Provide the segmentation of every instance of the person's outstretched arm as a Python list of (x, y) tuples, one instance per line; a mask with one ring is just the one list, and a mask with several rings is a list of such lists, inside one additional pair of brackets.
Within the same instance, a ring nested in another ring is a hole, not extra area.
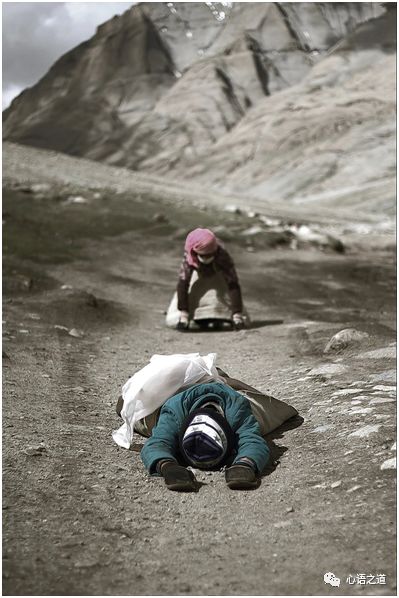
[(158, 473), (156, 467), (158, 461), (167, 460), (177, 462), (179, 429), (179, 424), (174, 413), (168, 407), (164, 406), (161, 411), (157, 425), (153, 428), (151, 437), (145, 443), (141, 453), (141, 457), (144, 465), (151, 475)]

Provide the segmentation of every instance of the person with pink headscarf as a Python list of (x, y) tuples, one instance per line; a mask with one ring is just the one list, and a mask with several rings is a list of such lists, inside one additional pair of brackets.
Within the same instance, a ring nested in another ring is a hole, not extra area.
[(227, 322), (237, 329), (245, 326), (244, 310), (240, 285), (232, 258), (211, 230), (204, 228), (197, 228), (189, 233), (186, 239), (184, 249), (184, 256), (180, 269), (176, 293), (168, 312), (166, 325), (173, 326), (180, 330), (188, 329), (191, 319), (203, 328), (210, 326), (216, 328)]

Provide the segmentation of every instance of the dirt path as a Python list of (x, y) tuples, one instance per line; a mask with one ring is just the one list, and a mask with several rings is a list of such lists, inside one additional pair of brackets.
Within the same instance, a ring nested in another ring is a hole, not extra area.
[[(69, 239), (68, 222), (75, 227), (80, 215), (49, 220), (43, 232), (16, 203), (4, 199), (13, 229), (21, 234), (17, 247), (6, 236), (5, 257), (6, 288), (3, 318), (3, 458), (4, 594), (35, 595), (390, 595), (396, 592), (395, 562), (395, 470), (381, 469), (381, 464), (397, 455), (392, 448), (395, 438), (395, 346), (394, 255), (387, 251), (349, 252), (346, 256), (312, 251), (271, 250), (249, 253), (233, 244), (229, 247), (235, 257), (254, 326), (248, 331), (182, 334), (165, 328), (163, 312), (172, 294), (182, 242), (170, 240), (169, 230), (128, 231), (121, 225), (126, 213), (117, 214), (123, 235), (89, 234), (83, 230), (61, 253), (56, 234)], [(198, 473), (203, 485), (197, 495), (168, 492), (161, 479), (147, 477), (137, 453), (117, 448), (110, 434), (120, 423), (113, 409), (122, 384), (155, 353), (194, 352), (217, 352), (219, 365), (233, 375), (294, 405), (303, 419), (269, 438), (274, 460), (258, 491), (233, 493), (225, 484), (222, 473)], [(323, 355), (323, 348), (334, 333), (350, 326), (369, 333), (369, 338), (339, 354)], [(386, 575), (386, 584), (349, 585), (346, 579), (357, 574)], [(324, 585), (323, 575), (330, 570), (342, 580), (339, 588)], [(184, 228), (197, 215), (177, 214)], [(23, 252), (36, 239), (38, 250), (32, 254)], [(68, 331), (75, 328), (82, 337), (69, 336)]]

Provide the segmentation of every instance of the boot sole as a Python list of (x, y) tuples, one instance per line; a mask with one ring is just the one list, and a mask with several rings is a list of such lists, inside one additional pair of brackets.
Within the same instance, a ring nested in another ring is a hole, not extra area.
[(188, 483), (174, 482), (176, 483), (172, 483), (166, 484), (166, 485), (168, 489), (174, 491), (189, 492), (193, 492), (197, 490), (197, 489), (196, 485)]
[(227, 482), (227, 486), (231, 489), (236, 490), (244, 490), (253, 489), (259, 486), (259, 481), (257, 480), (252, 481), (254, 482), (232, 481)]

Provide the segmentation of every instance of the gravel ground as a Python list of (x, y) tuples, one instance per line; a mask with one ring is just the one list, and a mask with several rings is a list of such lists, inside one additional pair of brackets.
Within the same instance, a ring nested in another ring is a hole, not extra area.
[[(240, 332), (179, 333), (164, 327), (164, 312), (174, 289), (182, 242), (171, 239), (179, 227), (188, 228), (227, 216), (187, 206), (177, 209), (131, 193), (128, 199), (102, 182), (90, 191), (63, 171), (50, 173), (52, 188), (42, 195), (15, 191), (16, 183), (42, 182), (9, 153), (5, 170), (4, 210), (3, 381), (3, 594), (16, 595), (396, 595), (395, 485), (396, 469), (389, 468), (396, 454), (395, 403), (396, 396), (395, 355), (394, 241), (353, 243), (344, 255), (313, 250), (259, 249), (249, 252), (233, 242), (228, 246), (235, 258), (254, 327)], [(126, 451), (113, 443), (110, 432), (120, 425), (114, 409), (121, 385), (155, 353), (217, 352), (217, 363), (230, 374), (295, 406), (301, 416), (267, 437), (274, 457), (257, 491), (229, 491), (222, 473), (197, 473), (202, 485), (198, 493), (181, 494), (168, 491), (160, 478), (148, 478), (137, 451)], [(355, 328), (370, 335), (338, 353), (322, 353), (331, 336), (343, 328)], [(333, 572), (341, 581), (339, 588), (323, 583), (326, 572)], [(90, 198), (87, 204), (67, 200), (68, 190)], [(157, 222), (158, 210), (165, 212), (173, 227)], [(349, 582), (364, 573), (368, 584)]]

